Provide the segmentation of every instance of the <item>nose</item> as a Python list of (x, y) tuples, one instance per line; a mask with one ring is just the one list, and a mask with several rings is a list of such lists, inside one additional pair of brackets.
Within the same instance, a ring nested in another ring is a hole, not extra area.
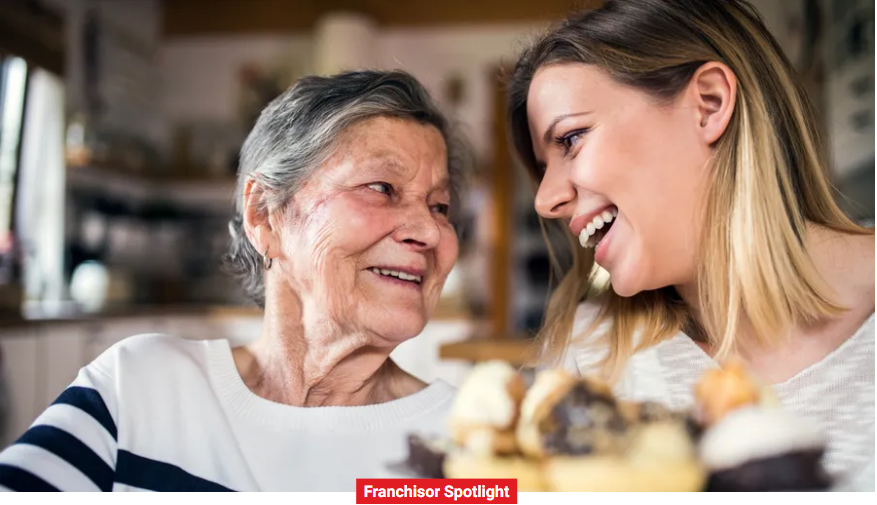
[(548, 167), (537, 191), (535, 199), (535, 209), (540, 216), (549, 219), (572, 217), (573, 209), (577, 193), (575, 187), (567, 176), (556, 169)]
[(395, 235), (397, 241), (410, 245), (415, 250), (426, 250), (434, 248), (438, 246), (441, 236), (441, 231), (434, 215), (432, 213), (428, 206), (422, 204), (409, 206), (405, 211), (403, 224), (397, 228)]

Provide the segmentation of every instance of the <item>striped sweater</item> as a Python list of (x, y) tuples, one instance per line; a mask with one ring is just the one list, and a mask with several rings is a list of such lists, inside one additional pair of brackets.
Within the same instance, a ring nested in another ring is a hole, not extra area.
[(355, 478), (385, 477), (385, 464), (405, 458), (405, 435), (410, 432), (442, 433), (454, 389), (440, 380), (413, 395), (391, 402), (371, 406), (301, 408), (271, 402), (252, 393), (238, 375), (227, 340), (190, 341), (159, 335), (133, 336), (114, 346), (81, 370), (76, 379), (13, 445), (0, 452), (0, 490), (10, 491), (189, 491), (355, 491)]

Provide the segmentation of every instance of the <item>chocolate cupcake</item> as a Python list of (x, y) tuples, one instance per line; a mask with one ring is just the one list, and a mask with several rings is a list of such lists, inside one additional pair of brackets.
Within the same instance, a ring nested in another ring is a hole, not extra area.
[(585, 455), (593, 453), (616, 453), (623, 450), (628, 424), (610, 390), (599, 383), (585, 379), (575, 379), (564, 371), (550, 370), (539, 375), (524, 399), (517, 431), (518, 445), (524, 453), (532, 457), (539, 458), (562, 454), (569, 455)]
[(822, 464), (822, 458), (825, 448), (824, 441), (818, 431), (804, 421), (778, 409), (754, 406), (737, 409), (724, 415), (722, 419), (707, 430), (700, 444), (700, 458), (709, 472), (707, 491), (816, 491), (829, 489), (832, 483)]
[(539, 428), (545, 453), (549, 455), (563, 454), (568, 455), (585, 455), (595, 453), (617, 453), (623, 450), (628, 429), (628, 422), (619, 410), (616, 401), (604, 392), (593, 388), (585, 382), (576, 382), (552, 409), (550, 414), (540, 421)]
[(667, 422), (680, 423), (685, 429), (689, 437), (694, 443), (698, 442), (705, 429), (692, 411), (676, 411), (660, 403), (652, 401), (645, 401), (641, 402), (627, 402), (621, 404), (622, 411), (631, 423), (638, 424), (663, 423)]
[(680, 416), (656, 404), (620, 404), (605, 385), (586, 379), (577, 379), (559, 371), (551, 371), (539, 376), (524, 400), (518, 432), (519, 446), (531, 457), (542, 461), (546, 485), (550, 490), (569, 492), (598, 491), (697, 491), (703, 487), (704, 474), (695, 457), (695, 446)]

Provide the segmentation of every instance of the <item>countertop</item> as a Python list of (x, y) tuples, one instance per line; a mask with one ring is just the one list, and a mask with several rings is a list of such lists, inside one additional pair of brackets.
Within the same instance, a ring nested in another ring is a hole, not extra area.
[(261, 317), (263, 311), (255, 306), (233, 305), (223, 305), (173, 304), (171, 305), (130, 305), (111, 307), (95, 312), (86, 312), (72, 308), (56, 310), (28, 310), (17, 313), (0, 313), (0, 329), (12, 328), (34, 324), (62, 324), (83, 322), (132, 318), (171, 317), (201, 317), (214, 318), (237, 317)]

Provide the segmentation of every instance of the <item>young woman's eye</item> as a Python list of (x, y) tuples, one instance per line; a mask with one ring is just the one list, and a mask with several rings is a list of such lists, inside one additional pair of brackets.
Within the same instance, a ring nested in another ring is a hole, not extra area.
[(555, 143), (564, 149), (565, 154), (568, 154), (577, 143), (590, 129), (579, 129), (568, 133), (562, 136), (555, 138)]
[(437, 204), (432, 206), (433, 211), (446, 216), (449, 215), (450, 207), (448, 204)]
[(368, 188), (380, 193), (387, 195), (391, 195), (393, 191), (393, 187), (387, 183), (380, 182), (367, 185)]

